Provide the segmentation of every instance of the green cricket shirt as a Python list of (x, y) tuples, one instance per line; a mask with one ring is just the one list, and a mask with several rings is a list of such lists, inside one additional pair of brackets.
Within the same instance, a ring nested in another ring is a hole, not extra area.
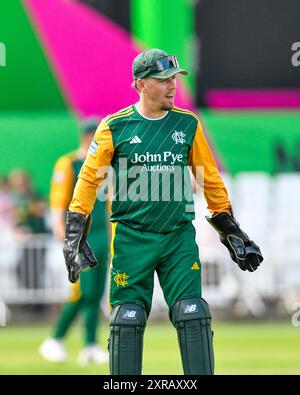
[(85, 215), (91, 212), (96, 198), (96, 187), (110, 174), (113, 187), (112, 213), (111, 222), (120, 222), (137, 229), (158, 233), (167, 233), (178, 229), (194, 219), (193, 203), (191, 182), (188, 167), (190, 167), (197, 181), (203, 188), (208, 207), (213, 212), (229, 211), (230, 205), (226, 189), (220, 176), (214, 159), (206, 140), (199, 120), (194, 113), (175, 107), (166, 113), (163, 117), (155, 119), (149, 119), (141, 115), (134, 104), (105, 118), (98, 127), (78, 179), (69, 209), (75, 212), (79, 212)]

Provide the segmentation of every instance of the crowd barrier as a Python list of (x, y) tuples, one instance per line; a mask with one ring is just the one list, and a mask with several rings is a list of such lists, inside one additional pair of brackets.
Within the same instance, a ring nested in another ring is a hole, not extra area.
[[(197, 190), (194, 196), (196, 215), (194, 222), (202, 269), (202, 282), (203, 296), (212, 307), (223, 309), (230, 307), (234, 303), (240, 303), (254, 315), (259, 316), (264, 315), (268, 308), (268, 302), (280, 299), (289, 300), (290, 295), (299, 295), (300, 285), (300, 257), (299, 253), (300, 243), (300, 174), (282, 174), (272, 177), (265, 173), (239, 173), (235, 178), (225, 174), (223, 175), (234, 210), (234, 214), (243, 230), (259, 245), (265, 260), (255, 273), (242, 272), (231, 259), (226, 248), (220, 243), (218, 234), (204, 218), (208, 214), (201, 190)], [(62, 245), (50, 235), (17, 235), (3, 233), (0, 243), (0, 302), (7, 304), (61, 303), (67, 298), (69, 290), (66, 271), (62, 251)], [(153, 315), (165, 314), (167, 307), (156, 276), (152, 311)], [(106, 295), (102, 302), (105, 311), (109, 312)]]

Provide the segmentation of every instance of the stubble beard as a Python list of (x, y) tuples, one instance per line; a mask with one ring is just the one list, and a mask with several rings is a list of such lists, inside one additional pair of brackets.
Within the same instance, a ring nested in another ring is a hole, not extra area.
[(160, 110), (164, 111), (168, 111), (172, 109), (174, 107), (174, 103), (168, 105), (162, 104), (162, 105), (160, 109)]

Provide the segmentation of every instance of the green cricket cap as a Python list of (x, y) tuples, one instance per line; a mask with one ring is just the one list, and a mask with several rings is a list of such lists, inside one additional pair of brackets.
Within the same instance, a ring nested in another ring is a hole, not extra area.
[(140, 53), (134, 60), (132, 65), (132, 69), (133, 79), (136, 80), (139, 78), (152, 77), (161, 79), (168, 78), (178, 73), (188, 75), (188, 71), (180, 68), (176, 55), (170, 55), (166, 52), (160, 49), (150, 49)]

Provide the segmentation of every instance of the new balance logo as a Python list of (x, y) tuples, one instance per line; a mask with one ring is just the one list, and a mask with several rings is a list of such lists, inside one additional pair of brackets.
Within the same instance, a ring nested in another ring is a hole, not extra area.
[(184, 314), (195, 313), (193, 312), (198, 312), (197, 305), (195, 304), (191, 304), (193, 305), (188, 305), (185, 307)]
[(130, 142), (130, 144), (137, 144), (142, 143), (142, 142), (138, 136), (135, 136)]
[(200, 270), (200, 268), (197, 262), (196, 262), (192, 265), (191, 270)]
[(132, 310), (126, 310), (122, 317), (122, 319), (136, 319), (136, 311)]

